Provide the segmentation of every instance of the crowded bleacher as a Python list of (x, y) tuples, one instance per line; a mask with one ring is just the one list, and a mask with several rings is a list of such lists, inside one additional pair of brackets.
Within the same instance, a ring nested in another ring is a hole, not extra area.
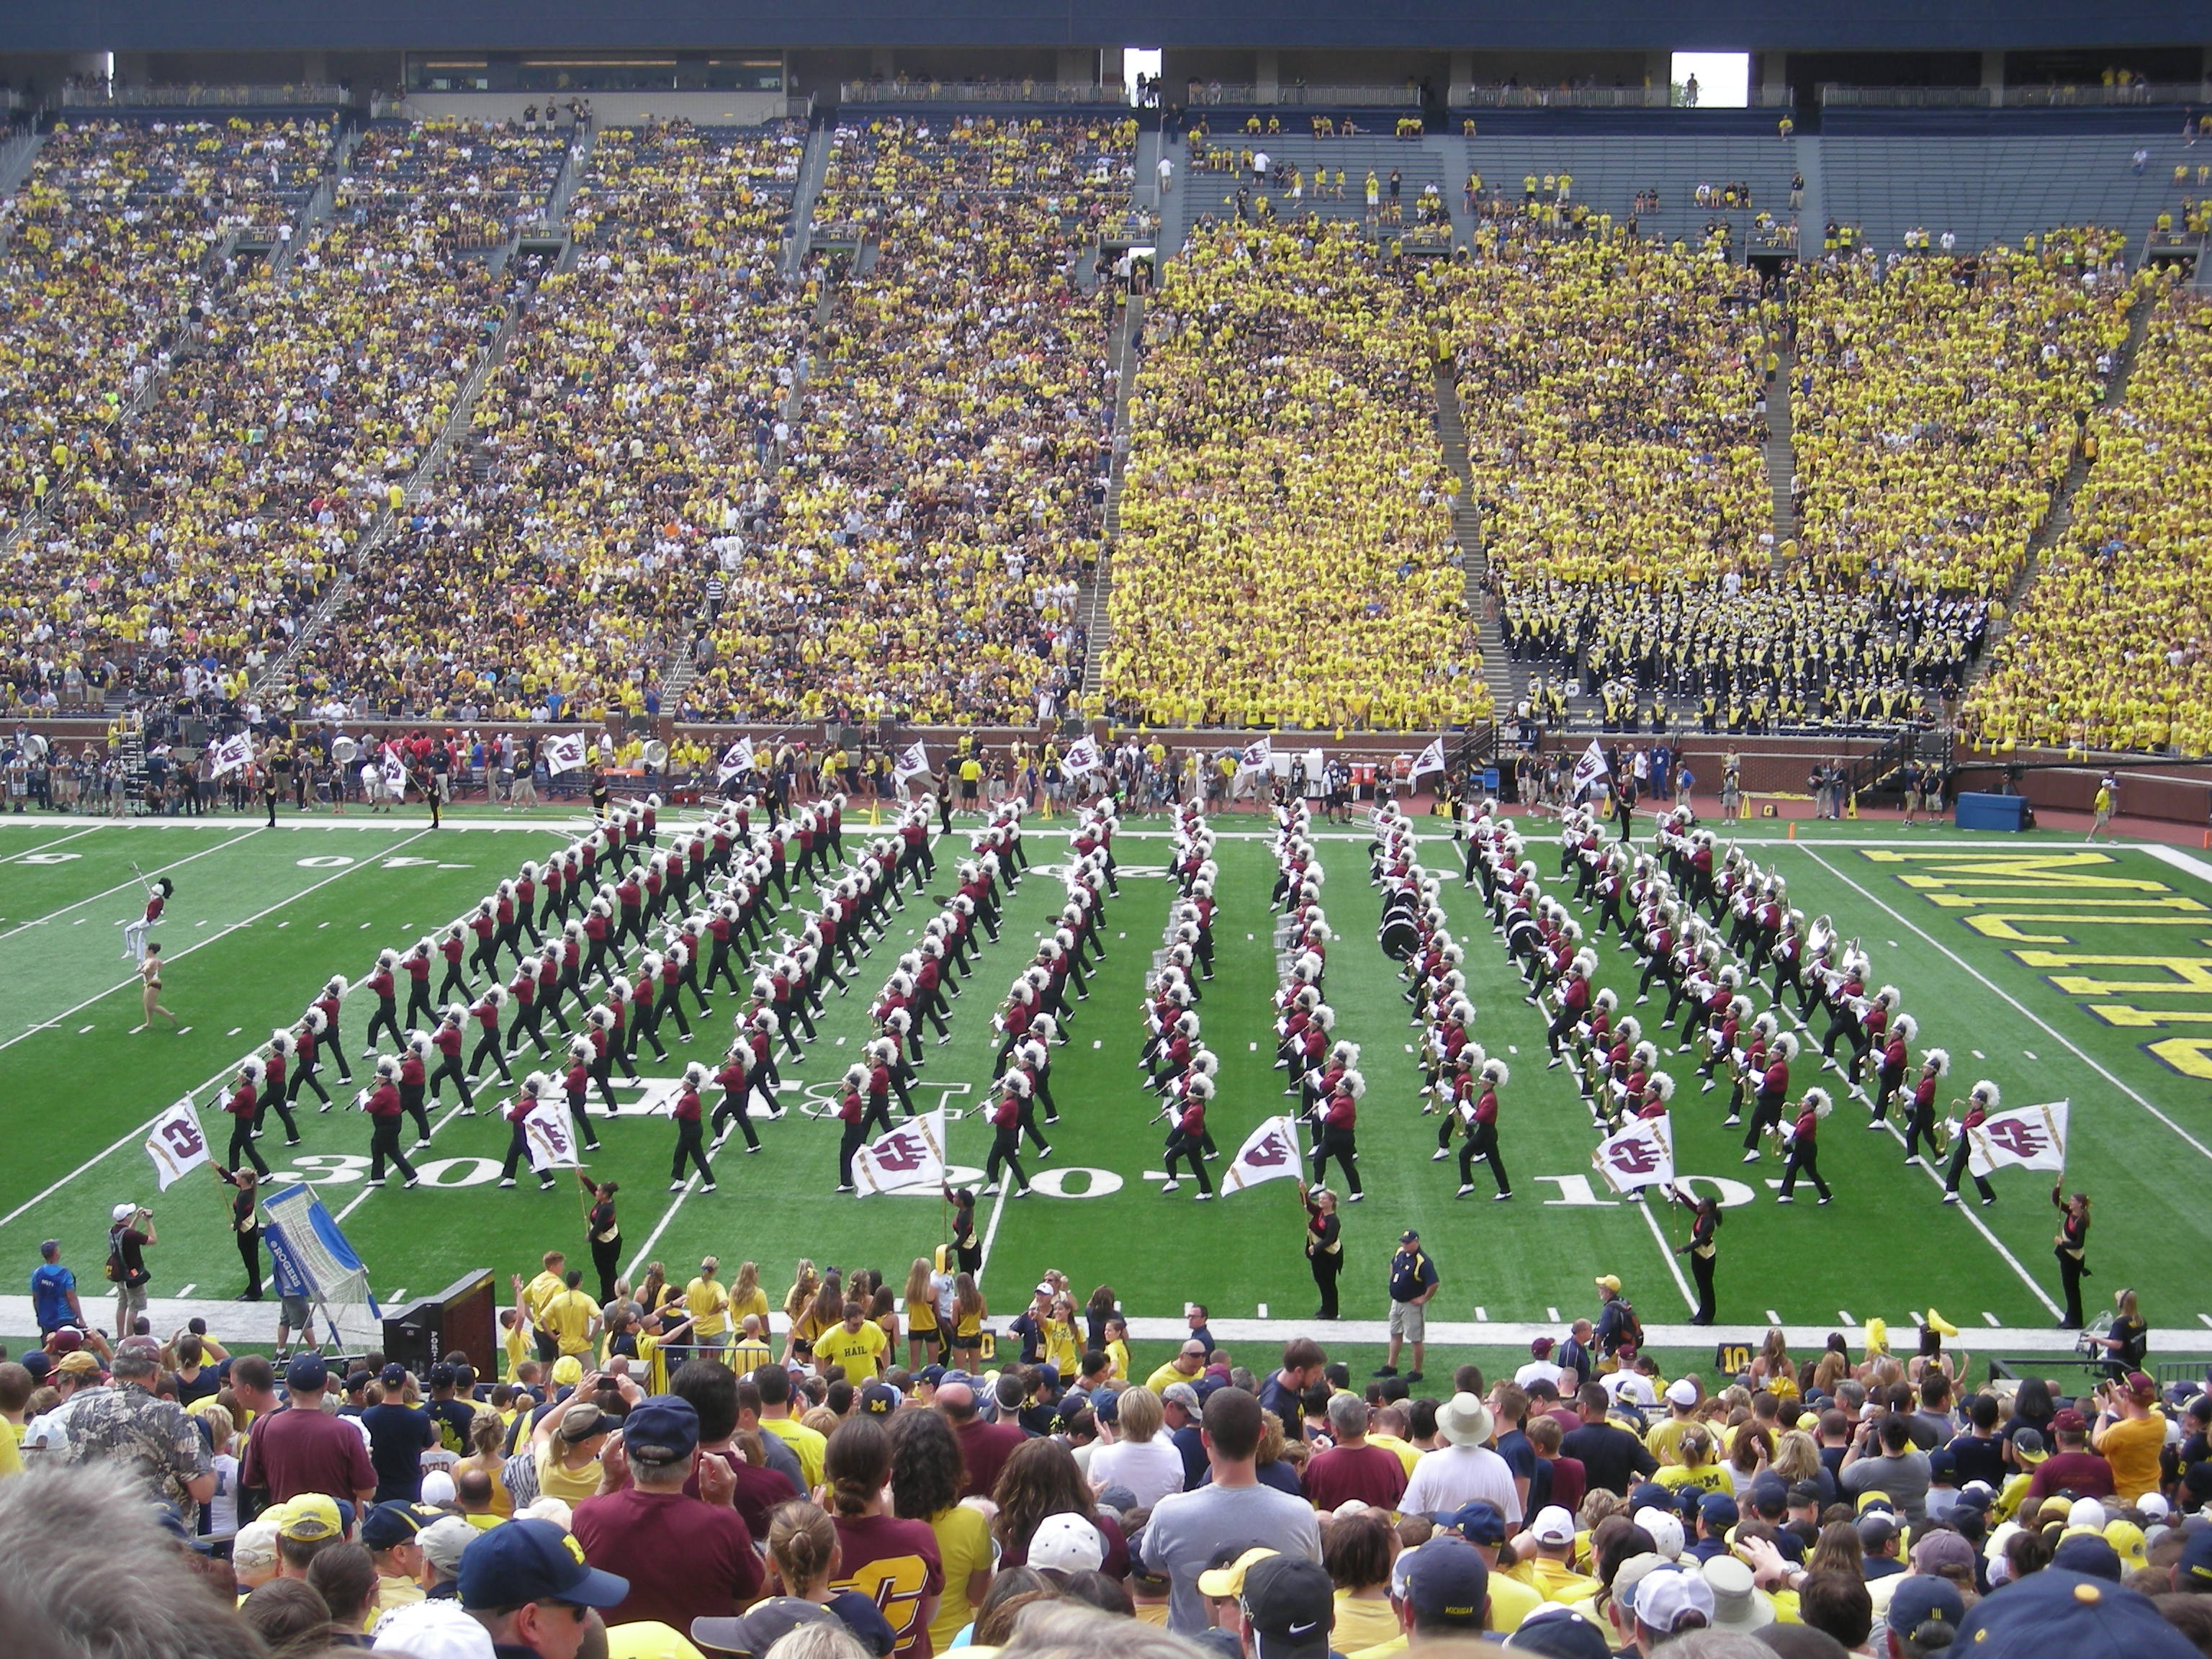
[(1147, 348), (1136, 390), (1110, 606), (1112, 634), (1104, 690), (1124, 718), (1169, 723), (1403, 728), (1481, 720), (1490, 707), (1448, 513), (1451, 488), (1432, 429), (1428, 334), (1413, 271), (1372, 253), (1353, 225), (1337, 222), (1309, 228), (1233, 223), (1202, 231), (1168, 270), (1146, 317)]
[(2203, 754), (2212, 746), (2212, 685), (2207, 682), (2204, 540), (2212, 504), (2212, 466), (2208, 466), (2208, 374), (2212, 374), (2212, 308), (2203, 292), (2175, 287), (2156, 301), (2124, 406), (2100, 410), (2087, 430), (2096, 454), (2064, 538), (2051, 550), (1966, 711), (1968, 728), (1980, 742), (2007, 748), (2023, 743)]

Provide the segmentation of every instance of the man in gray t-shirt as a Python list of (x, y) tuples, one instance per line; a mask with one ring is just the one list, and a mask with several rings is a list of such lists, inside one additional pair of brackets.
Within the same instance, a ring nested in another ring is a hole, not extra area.
[(1926, 1494), (1931, 1480), (1928, 1455), (1911, 1446), (1911, 1419), (1902, 1414), (1893, 1414), (1863, 1425), (1838, 1473), (1838, 1484), (1844, 1495), (1855, 1502), (1864, 1492), (1883, 1492), (1898, 1515), (1916, 1530), (1924, 1522)]
[(1206, 1630), (1209, 1621), (1197, 1578), (1225, 1554), (1231, 1558), (1255, 1547), (1318, 1562), (1322, 1557), (1316, 1516), (1306, 1501), (1258, 1482), (1255, 1458), (1261, 1425), (1261, 1408), (1253, 1394), (1231, 1387), (1216, 1390), (1203, 1407), (1202, 1430), (1211, 1474), (1211, 1484), (1161, 1498), (1136, 1542), (1145, 1568), (1170, 1579), (1170, 1630), (1189, 1636)]

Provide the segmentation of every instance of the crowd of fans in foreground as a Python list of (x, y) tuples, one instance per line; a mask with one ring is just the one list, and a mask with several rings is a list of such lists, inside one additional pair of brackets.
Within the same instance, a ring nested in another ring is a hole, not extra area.
[(753, 1263), (726, 1286), (711, 1260), (681, 1289), (659, 1271), (602, 1304), (556, 1254), (505, 1316), (501, 1381), (456, 1352), (417, 1374), (383, 1358), (234, 1356), (201, 1328), (110, 1341), (88, 1329), (50, 1253), (42, 1346), (0, 1367), (0, 1595), (51, 1653), (310, 1655), (363, 1645), (422, 1656), (765, 1654), (792, 1659), (940, 1653), (1217, 1655), (1231, 1659), (1468, 1652), (1486, 1640), (1551, 1656), (1927, 1655), (1958, 1642), (1984, 1658), (2127, 1650), (2143, 1659), (2212, 1652), (2212, 1401), (2191, 1384), (2163, 1394), (2127, 1348), (2095, 1387), (2069, 1400), (2043, 1380), (1975, 1389), (1932, 1330), (1904, 1358), (1873, 1328), (1856, 1357), (1839, 1334), (1814, 1358), (1793, 1357), (1778, 1330), (1735, 1376), (1662, 1376), (1615, 1280), (1601, 1279), (1595, 1316), (1537, 1341), (1510, 1379), (1462, 1364), (1442, 1388), (1386, 1366), (1362, 1388), (1310, 1337), (1241, 1358), (1221, 1349), (1193, 1304), (1188, 1338), (1156, 1369), (1133, 1364), (1110, 1289), (1079, 1310), (1054, 1276), (1000, 1333), (1000, 1369), (976, 1369), (970, 1280), (915, 1262), (903, 1304), (875, 1274), (796, 1278), (779, 1352)]

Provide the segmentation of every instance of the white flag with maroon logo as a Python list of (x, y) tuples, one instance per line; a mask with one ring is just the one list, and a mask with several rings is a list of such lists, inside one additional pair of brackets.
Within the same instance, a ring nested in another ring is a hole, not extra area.
[(191, 1170), (211, 1162), (211, 1152), (189, 1095), (175, 1103), (155, 1120), (143, 1145), (156, 1170), (158, 1188), (164, 1191)]
[(946, 1172), (945, 1116), (942, 1109), (908, 1120), (854, 1154), (854, 1183), (861, 1196), (918, 1188), (936, 1188), (945, 1181)]
[(1296, 1119), (1288, 1115), (1266, 1119), (1250, 1133), (1221, 1181), (1224, 1194), (1274, 1179), (1299, 1177), (1304, 1170)]
[(1634, 1121), (1600, 1143), (1593, 1151), (1593, 1165), (1613, 1192), (1625, 1193), (1651, 1186), (1669, 1187), (1675, 1180), (1670, 1115)]
[(1992, 1113), (1977, 1127), (1966, 1131), (1969, 1143), (1968, 1170), (1976, 1176), (1985, 1176), (1996, 1169), (2010, 1167), (2057, 1172), (2063, 1171), (2070, 1103), (2067, 1100)]

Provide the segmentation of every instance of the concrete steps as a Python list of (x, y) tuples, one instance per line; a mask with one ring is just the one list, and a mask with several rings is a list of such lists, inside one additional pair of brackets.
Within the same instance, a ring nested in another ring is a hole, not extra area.
[(788, 222), (782, 270), (786, 281), (796, 281), (802, 273), (810, 246), (812, 214), (826, 177), (833, 137), (832, 128), (818, 120), (809, 131)]
[(1437, 433), (1445, 461), (1454, 477), (1455, 491), (1451, 513), (1454, 533), (1460, 549), (1467, 611), (1476, 622), (1483, 678), (1491, 692), (1494, 712), (1501, 716), (1510, 712), (1521, 698), (1527, 681), (1506, 654), (1500, 627), (1492, 615), (1480, 517), (1473, 502), (1473, 483), (1468, 456), (1464, 416), (1449, 363), (1440, 363), (1434, 369)]
[(1763, 451), (1772, 501), (1772, 570), (1777, 578), (1783, 574), (1790, 561), (1784, 550), (1797, 536), (1799, 526), (1790, 486), (1796, 472), (1792, 430), (1792, 380), (1795, 364), (1794, 348), (1786, 343), (1778, 353), (1779, 363), (1774, 380), (1767, 386), (1766, 416), (1769, 434)]
[[(2002, 616), (1993, 616), (1987, 630), (1983, 649), (1969, 673), (1962, 695), (1980, 681), (1996, 659), (1995, 648), (2039, 574), (2043, 556), (2061, 541), (2072, 526), (2075, 501), (2091, 470), (2091, 464), (2077, 447), (2045, 520), (2030, 538), (2020, 573), (2005, 594)], [(2117, 355), (2102, 408), (2115, 409), (2123, 405), (2156, 300), (2146, 294), (2136, 298), (2129, 313), (2129, 331)]]
[(1113, 340), (1112, 358), (1117, 374), (1109, 477), (1102, 514), (1102, 548), (1095, 566), (1079, 585), (1077, 615), (1085, 630), (1087, 649), (1080, 689), (1086, 698), (1101, 690), (1107, 647), (1110, 636), (1109, 605), (1112, 584), (1112, 554), (1118, 538), (1130, 433), (1130, 410), (1141, 350), (1145, 300), (1133, 294), (1125, 306)]

